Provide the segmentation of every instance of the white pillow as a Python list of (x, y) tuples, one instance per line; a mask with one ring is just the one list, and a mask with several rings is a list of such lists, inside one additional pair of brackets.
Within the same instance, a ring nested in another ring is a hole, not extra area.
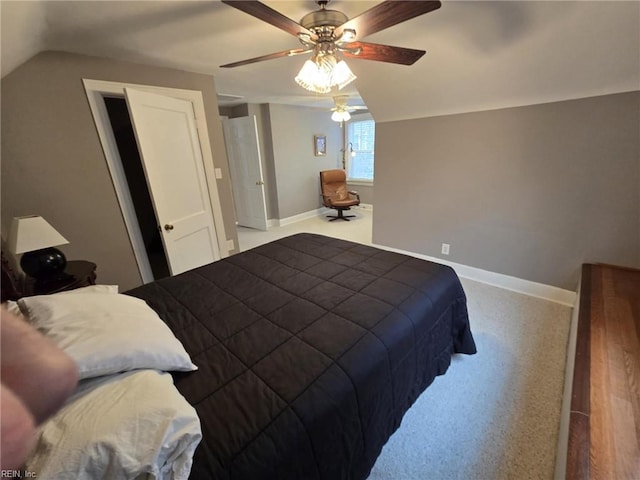
[(28, 317), (31, 324), (51, 339), (75, 361), (78, 367), (80, 379), (88, 378), (136, 369), (149, 368), (166, 371), (189, 371), (197, 369), (182, 345), (175, 337), (169, 328), (143, 300), (122, 294), (78, 293), (71, 295), (50, 295), (27, 297), (18, 300), (21, 309)]
[[(118, 285), (92, 285), (56, 293), (51, 295), (60, 295), (82, 293), (102, 293), (109, 294), (118, 293)], [(3, 303), (4, 307), (16, 317), (25, 319), (24, 314), (21, 310), (17, 301), (10, 300)]]
[(77, 294), (78, 293), (98, 293), (111, 294), (118, 293), (118, 285), (90, 285), (88, 286), (82, 287), (70, 290), (59, 292), (53, 295)]
[(36, 472), (39, 480), (114, 479), (152, 478), (158, 480), (187, 480), (191, 469), (193, 454), (202, 437), (200, 423), (194, 408), (182, 397), (173, 384), (171, 375), (151, 370), (140, 370), (83, 381), (63, 408), (41, 426), (36, 447), (26, 462), (25, 470)]

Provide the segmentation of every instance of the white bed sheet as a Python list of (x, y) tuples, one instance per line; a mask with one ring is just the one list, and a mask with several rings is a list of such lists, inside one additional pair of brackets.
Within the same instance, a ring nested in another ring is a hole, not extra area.
[(170, 374), (154, 370), (136, 370), (82, 381), (74, 394), (59, 412), (41, 426), (37, 446), (26, 463), (26, 470), (36, 473), (38, 479), (74, 480), (81, 479), (166, 479), (187, 480), (191, 469), (193, 454), (202, 437), (199, 419), (195, 411), (175, 388)]

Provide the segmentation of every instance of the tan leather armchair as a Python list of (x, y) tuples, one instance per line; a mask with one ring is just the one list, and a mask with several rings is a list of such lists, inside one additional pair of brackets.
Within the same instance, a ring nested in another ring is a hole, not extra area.
[(339, 219), (347, 221), (356, 215), (343, 215), (344, 211), (360, 204), (360, 198), (357, 192), (348, 190), (345, 171), (340, 169), (320, 171), (320, 178), (321, 192), (324, 206), (330, 208), (337, 210), (337, 216), (326, 216), (333, 221)]

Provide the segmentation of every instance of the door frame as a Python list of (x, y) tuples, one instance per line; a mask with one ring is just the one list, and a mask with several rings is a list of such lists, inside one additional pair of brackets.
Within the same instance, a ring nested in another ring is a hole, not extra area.
[(104, 100), (104, 96), (115, 96), (124, 98), (124, 88), (130, 88), (190, 101), (193, 106), (209, 196), (219, 251), (222, 258), (229, 256), (229, 251), (216, 178), (212, 152), (208, 132), (202, 92), (198, 91), (146, 85), (88, 79), (82, 79), (86, 94), (112, 179), (116, 194), (123, 216), (134, 254), (143, 283), (148, 283), (154, 280), (140, 229), (137, 220), (126, 178)]

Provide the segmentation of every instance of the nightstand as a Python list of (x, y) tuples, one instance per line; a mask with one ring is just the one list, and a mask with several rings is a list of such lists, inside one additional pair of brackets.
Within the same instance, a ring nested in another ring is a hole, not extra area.
[(68, 261), (64, 272), (72, 278), (59, 281), (50, 282), (43, 284), (31, 281), (25, 285), (25, 295), (37, 295), (57, 293), (96, 284), (96, 264), (92, 262), (79, 260)]

